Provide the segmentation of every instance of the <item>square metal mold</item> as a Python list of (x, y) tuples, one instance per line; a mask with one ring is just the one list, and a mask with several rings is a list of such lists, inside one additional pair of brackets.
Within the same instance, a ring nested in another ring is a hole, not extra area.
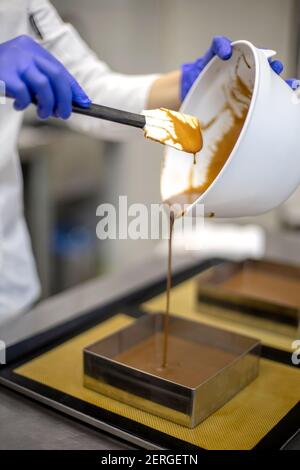
[(223, 405), (253, 380), (258, 374), (259, 366), (260, 344), (258, 340), (196, 322), (173, 316), (169, 318), (168, 363), (166, 367), (162, 369), (163, 333), (163, 314), (153, 314), (142, 317), (129, 326), (112, 335), (89, 346), (84, 349), (84, 385), (93, 390), (122, 402), (190, 428), (194, 427)]

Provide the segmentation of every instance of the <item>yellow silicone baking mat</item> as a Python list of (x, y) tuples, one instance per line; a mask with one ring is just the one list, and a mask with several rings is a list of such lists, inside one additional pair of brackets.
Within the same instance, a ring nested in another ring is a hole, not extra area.
[(251, 449), (284, 417), (299, 400), (300, 380), (300, 374), (297, 369), (261, 358), (259, 377), (224, 406), (195, 428), (191, 430), (119, 402), (85, 388), (83, 384), (83, 348), (88, 345), (130, 324), (134, 319), (124, 314), (120, 313), (106, 321), (84, 332), (34, 359), (14, 370), (15, 373), (60, 391), (74, 397), (169, 435), (205, 449)]

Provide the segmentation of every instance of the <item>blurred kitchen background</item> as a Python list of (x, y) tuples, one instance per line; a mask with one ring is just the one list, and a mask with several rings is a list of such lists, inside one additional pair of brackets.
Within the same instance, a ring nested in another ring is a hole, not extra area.
[[(146, 258), (153, 251), (156, 241), (135, 240), (97, 241), (95, 231), (97, 222), (96, 207), (102, 202), (115, 203), (120, 195), (128, 195), (128, 203), (141, 202), (148, 205), (160, 201), (159, 182), (163, 147), (146, 141), (142, 137), (128, 144), (111, 143), (81, 135), (54, 121), (45, 125), (34, 119), (29, 112), (19, 142), (24, 178), (25, 209), (43, 289), (43, 298), (103, 273), (114, 271)], [(232, 39), (248, 39), (256, 45), (277, 50), (278, 56), (285, 64), (284, 77), (297, 76), (300, 8), (297, 0), (111, 0), (53, 0), (52, 2), (66, 21), (72, 23), (95, 52), (115, 70), (126, 73), (140, 73), (163, 72), (178, 68), (181, 63), (193, 60), (205, 51), (214, 35), (225, 35)], [(300, 191), (284, 207), (254, 220), (268, 230), (300, 230)]]

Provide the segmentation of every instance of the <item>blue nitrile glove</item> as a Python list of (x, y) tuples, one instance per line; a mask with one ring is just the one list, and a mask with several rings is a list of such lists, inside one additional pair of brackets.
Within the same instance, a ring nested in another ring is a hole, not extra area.
[[(231, 42), (228, 38), (221, 36), (217, 36), (213, 38), (213, 39), (210, 47), (205, 54), (194, 62), (185, 64), (182, 65), (181, 86), (181, 100), (183, 101), (194, 82), (205, 67), (216, 54), (221, 60), (227, 60), (231, 57), (232, 53), (232, 49)], [(278, 74), (282, 73), (283, 67), (281, 62), (277, 60), (269, 60), (271, 68)]]
[(41, 119), (45, 119), (53, 115), (66, 120), (70, 115), (72, 110), (72, 102), (84, 107), (88, 107), (91, 101), (76, 81), (59, 61), (30, 37), (24, 35), (0, 44), (0, 79), (5, 83), (7, 96), (14, 98), (14, 106), (16, 110), (24, 110), (28, 105), (34, 101), (37, 103), (37, 111), (38, 115)]
[(300, 85), (300, 80), (293, 78), (289, 78), (291, 79), (287, 79), (286, 82), (290, 87), (294, 90), (298, 89)]

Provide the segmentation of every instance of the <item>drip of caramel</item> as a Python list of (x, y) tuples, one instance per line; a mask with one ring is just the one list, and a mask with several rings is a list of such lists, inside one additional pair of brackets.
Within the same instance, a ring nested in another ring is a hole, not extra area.
[[(206, 177), (204, 183), (197, 187), (189, 186), (188, 192), (192, 191), (193, 192), (201, 193), (208, 189), (219, 173), (222, 169), (227, 160), (230, 155), (239, 136), (243, 126), (247, 114), (247, 110), (241, 117), (234, 116), (234, 122), (232, 126), (229, 131), (225, 133), (220, 141), (216, 144), (216, 148), (214, 152), (213, 156), (207, 169)], [(224, 111), (227, 107), (227, 110), (231, 111), (229, 105), (226, 105)]]

